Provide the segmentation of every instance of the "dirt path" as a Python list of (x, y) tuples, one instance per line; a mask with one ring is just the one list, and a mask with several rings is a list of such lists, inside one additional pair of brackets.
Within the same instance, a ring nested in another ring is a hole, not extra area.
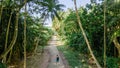
[[(50, 54), (50, 60), (48, 66), (48, 68), (64, 68), (64, 65), (60, 55), (59, 54), (57, 47), (56, 49), (57, 41), (58, 41), (56, 36), (53, 36), (51, 40), (50, 40), (48, 45), (50, 45), (46, 47), (48, 50)], [(59, 55), (60, 61), (57, 65), (56, 63), (56, 55)]]
[[(55, 36), (53, 36), (51, 40), (48, 42), (48, 46), (45, 47), (44, 52), (42, 55), (40, 52), (41, 49), (38, 47), (36, 54), (33, 56), (28, 57), (27, 60), (27, 68), (68, 68), (65, 61), (67, 61), (63, 58), (65, 57), (60, 53), (59, 52), (56, 46), (58, 45), (59, 40), (56, 39), (59, 39)], [(57, 65), (56, 63), (56, 55), (59, 55), (60, 61)], [(19, 65), (21, 66), (23, 65)], [(21, 68), (23, 67), (19, 67)]]

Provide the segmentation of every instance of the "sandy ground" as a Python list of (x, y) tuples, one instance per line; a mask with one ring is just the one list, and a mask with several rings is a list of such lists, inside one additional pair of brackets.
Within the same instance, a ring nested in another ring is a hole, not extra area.
[[(58, 49), (56, 48), (58, 40), (56, 36), (53, 36), (51, 40), (50, 40), (48, 45), (50, 45), (46, 47), (48, 50), (50, 54), (50, 60), (48, 66), (48, 68), (65, 68), (64, 63), (63, 65), (63, 61), (60, 54), (59, 53)], [(58, 55), (60, 59), (59, 63), (56, 64), (56, 55)]]
[[(38, 52), (38, 53), (35, 54), (35, 55), (28, 58), (27, 59), (27, 68), (69, 68), (68, 65), (68, 64), (63, 55), (61, 52), (59, 52), (56, 46), (59, 44), (57, 43), (60, 43), (57, 37), (55, 36), (54, 35), (48, 43), (48, 46), (45, 47), (44, 52), (42, 55)], [(60, 60), (58, 64), (56, 64), (56, 55), (59, 55)]]

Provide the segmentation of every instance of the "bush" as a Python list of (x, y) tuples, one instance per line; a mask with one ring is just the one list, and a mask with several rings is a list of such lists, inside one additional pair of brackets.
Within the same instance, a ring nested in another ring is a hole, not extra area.
[(119, 58), (108, 57), (107, 60), (107, 68), (119, 68), (119, 64), (118, 63), (120, 62), (120, 58), (118, 59)]
[(7, 68), (6, 64), (4, 64), (0, 62), (0, 68)]

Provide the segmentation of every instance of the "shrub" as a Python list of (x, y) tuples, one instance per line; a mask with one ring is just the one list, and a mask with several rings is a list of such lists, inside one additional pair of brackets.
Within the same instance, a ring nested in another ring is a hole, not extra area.
[(119, 68), (119, 64), (118, 63), (120, 62), (120, 58), (118, 59), (119, 58), (109, 57), (107, 59), (107, 68)]
[(6, 64), (4, 64), (0, 62), (0, 68), (7, 68)]

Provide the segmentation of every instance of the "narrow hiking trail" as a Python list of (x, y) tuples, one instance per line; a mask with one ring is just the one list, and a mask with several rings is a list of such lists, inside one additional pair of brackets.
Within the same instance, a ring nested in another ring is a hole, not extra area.
[[(38, 47), (37, 49), (37, 53), (33, 56), (28, 57), (27, 60), (27, 68), (69, 68), (66, 66), (68, 66), (67, 62), (64, 58), (63, 60), (64, 56), (62, 54), (61, 56), (61, 52), (60, 54), (57, 48), (57, 46), (61, 44), (60, 40), (58, 40), (57, 36), (52, 36), (52, 38), (48, 41), (48, 45), (46, 47), (45, 45), (44, 52), (42, 55), (40, 52), (41, 49)], [(56, 55), (60, 55), (59, 56), (60, 59), (59, 64), (56, 65)]]
[[(62, 43), (57, 36), (52, 36), (52, 37), (48, 42), (47, 46), (45, 46), (44, 51), (45, 52), (41, 54), (40, 50), (41, 50), (38, 46), (37, 53), (33, 56), (29, 56), (31, 57), (27, 58), (27, 68), (71, 68), (68, 63), (63, 54), (61, 53), (63, 52), (59, 52), (57, 48), (57, 46), (62, 46), (63, 45), (63, 41)], [(96, 65), (92, 65), (92, 66), (88, 64), (87, 64), (84, 62), (80, 61), (80, 66), (76, 66), (72, 68), (97, 68)], [(56, 65), (56, 55), (59, 55), (60, 60), (58, 65), (57, 63)], [(82, 55), (80, 55), (80, 59), (82, 60), (86, 60), (84, 56)], [(20, 66), (24, 66), (22, 65), (21, 65)], [(19, 67), (21, 68), (23, 67)]]
[[(56, 46), (59, 45), (57, 43), (59, 42), (58, 38), (55, 36), (53, 36), (51, 40), (48, 42), (48, 46), (46, 48), (48, 49), (50, 56), (49, 65), (48, 63), (48, 68), (65, 68), (62, 60), (58, 50)], [(56, 55), (59, 55), (60, 60), (58, 64), (56, 64)]]

